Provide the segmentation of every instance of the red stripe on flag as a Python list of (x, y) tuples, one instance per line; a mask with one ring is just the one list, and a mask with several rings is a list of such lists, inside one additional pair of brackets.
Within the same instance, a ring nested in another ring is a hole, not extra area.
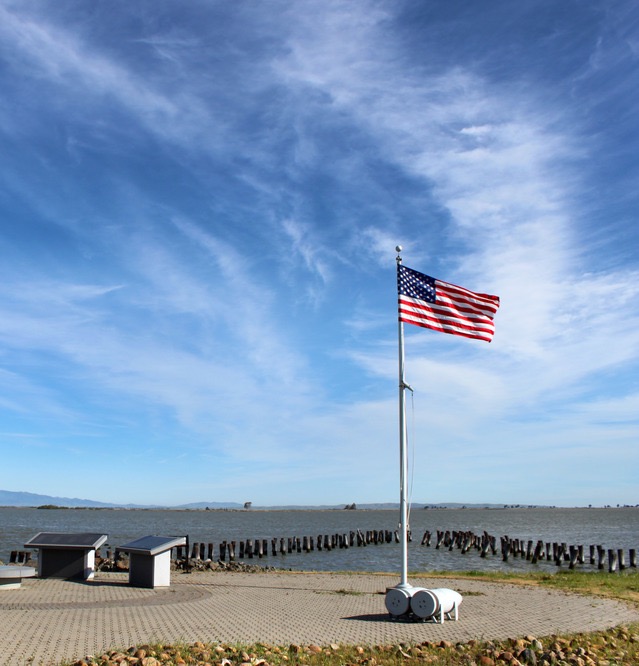
[[(493, 318), (500, 304), (499, 297), (487, 294), (477, 293), (450, 283), (434, 280), (435, 290), (435, 303), (399, 293), (399, 317), (400, 321), (442, 332), (470, 338), (491, 341), (495, 331)], [(432, 279), (413, 271), (411, 275), (417, 275), (423, 284)]]
[(435, 307), (431, 305), (402, 296), (400, 300), (399, 312), (401, 321), (443, 332), (490, 341), (494, 334), (494, 324), (489, 317), (480, 317), (466, 318), (454, 313), (448, 312), (444, 309)]

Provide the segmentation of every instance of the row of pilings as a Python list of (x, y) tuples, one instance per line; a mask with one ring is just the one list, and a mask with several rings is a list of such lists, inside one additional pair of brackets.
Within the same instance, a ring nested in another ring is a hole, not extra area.
[[(228, 540), (220, 541), (218, 546), (213, 542), (194, 542), (186, 535), (187, 545), (172, 548), (171, 559), (181, 562), (213, 561), (230, 562), (246, 559), (260, 558), (298, 553), (306, 553), (314, 551), (329, 551), (354, 547), (365, 547), (371, 545), (381, 545), (400, 541), (399, 530), (370, 530), (364, 531), (357, 529), (345, 533), (321, 534), (317, 536), (289, 537), (265, 539)], [(33, 551), (11, 551), (10, 564), (25, 564), (32, 561)], [(104, 554), (107, 560), (117, 563), (120, 559), (126, 559), (126, 552), (116, 549), (107, 548)], [(98, 551), (97, 557), (101, 558), (103, 554)], [(412, 540), (410, 530), (407, 537)]]
[[(627, 563), (624, 549), (605, 548), (601, 545), (590, 545), (586, 553), (584, 545), (574, 545), (563, 542), (548, 542), (541, 540), (511, 538), (507, 536), (496, 537), (485, 531), (478, 535), (474, 531), (437, 530), (433, 533), (426, 530), (421, 540), (420, 546), (438, 549), (459, 550), (463, 556), (472, 551), (479, 553), (481, 558), (500, 556), (504, 563), (517, 559), (535, 564), (542, 562), (553, 563), (557, 566), (567, 565), (570, 570), (587, 563), (600, 570), (607, 568), (610, 573), (637, 566), (636, 549), (629, 549)], [(274, 557), (317, 551), (329, 552), (334, 550), (388, 544), (401, 542), (399, 530), (371, 530), (363, 531), (358, 529), (345, 532), (298, 537), (285, 537), (265, 539), (223, 540), (217, 544), (203, 541), (192, 542), (187, 535), (187, 545), (173, 548), (172, 559), (186, 567), (191, 563), (211, 561), (227, 562), (231, 563), (248, 559)], [(10, 562), (20, 564), (31, 560), (31, 551), (12, 551)], [(116, 548), (106, 552), (106, 559), (116, 562), (127, 556)], [(408, 540), (412, 542), (412, 533), (408, 531)]]
[[(481, 535), (470, 531), (438, 530), (433, 534), (426, 530), (421, 540), (421, 546), (433, 546), (437, 549), (446, 548), (450, 551), (457, 549), (464, 555), (472, 550), (479, 552), (481, 558), (500, 555), (503, 562), (508, 563), (511, 558), (517, 558), (535, 564), (546, 561), (561, 567), (565, 562), (571, 570), (578, 564), (586, 564), (584, 545), (569, 545), (564, 542), (549, 542), (519, 539), (503, 536), (498, 539), (485, 531)], [(313, 536), (223, 541), (219, 543), (218, 561), (234, 562), (240, 560), (321, 551), (395, 543), (400, 541), (399, 531), (379, 530), (357, 531)], [(607, 561), (610, 573), (629, 567), (637, 568), (636, 549), (628, 549), (629, 560), (627, 565), (624, 549), (606, 549), (599, 545), (589, 545), (589, 565), (596, 565), (599, 570), (603, 570)], [(175, 555), (177, 560), (203, 561), (216, 559), (216, 549), (214, 543), (196, 542), (191, 545), (177, 548)], [(412, 533), (408, 531), (408, 542), (412, 541)]]
[[(399, 543), (400, 537), (398, 531), (380, 530), (361, 531), (360, 529), (346, 533), (321, 534), (317, 536), (285, 537), (265, 539), (225, 540), (219, 543), (218, 550), (218, 560), (222, 562), (228, 561), (233, 562), (239, 559), (248, 559), (287, 555), (295, 553), (307, 553), (315, 551), (327, 551), (392, 543)], [(175, 548), (177, 559), (204, 560), (215, 560), (216, 549), (214, 543), (195, 542), (190, 545)], [(409, 531), (409, 540), (413, 539)]]
[[(499, 540), (499, 550), (503, 562), (509, 562), (509, 558), (519, 558), (535, 564), (541, 561), (551, 562), (558, 566), (567, 563), (569, 569), (574, 569), (577, 564), (586, 564), (584, 544), (574, 545), (563, 542), (547, 542), (541, 540), (511, 538), (507, 536), (501, 536)], [(481, 536), (469, 531), (436, 530), (435, 549), (447, 548), (451, 551), (456, 548), (464, 554), (473, 549), (479, 552), (481, 557), (485, 558), (490, 554), (497, 555), (497, 538), (484, 531)], [(590, 544), (588, 554), (588, 563), (602, 571), (608, 562), (608, 571), (612, 573), (627, 568), (624, 549), (605, 548), (601, 545)], [(628, 565), (633, 568), (637, 567), (636, 548), (628, 550), (629, 561)], [(425, 531), (421, 542), (421, 546), (430, 546), (433, 539), (431, 532)]]

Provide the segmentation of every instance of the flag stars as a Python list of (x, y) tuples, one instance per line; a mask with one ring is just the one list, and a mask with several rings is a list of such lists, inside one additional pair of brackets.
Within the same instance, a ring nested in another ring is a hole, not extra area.
[(436, 294), (435, 279), (429, 276), (422, 274), (416, 274), (416, 272), (400, 264), (399, 269), (399, 292), (409, 297), (419, 299), (431, 303), (436, 302)]

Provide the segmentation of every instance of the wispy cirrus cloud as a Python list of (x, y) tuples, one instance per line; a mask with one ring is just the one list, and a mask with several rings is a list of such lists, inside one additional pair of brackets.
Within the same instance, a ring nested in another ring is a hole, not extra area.
[[(491, 473), (525, 469), (536, 450), (553, 469), (553, 480), (570, 471), (575, 455), (583, 455), (585, 479), (608, 467), (594, 444), (608, 435), (630, 460), (638, 347), (637, 270), (631, 255), (633, 192), (624, 188), (631, 137), (621, 112), (614, 130), (595, 110), (631, 88), (632, 42), (621, 11), (575, 13), (579, 28), (551, 9), (492, 6), (450, 14), (435, 6), (425, 14), (419, 4), (312, 2), (303, 8), (284, 0), (260, 7), (164, 4), (162, 21), (150, 3), (112, 19), (103, 9), (0, 1), (1, 77), (9, 101), (0, 103), (2, 250), (5, 258), (0, 283), (0, 353), (8, 373), (0, 401), (15, 418), (4, 431), (30, 434), (21, 401), (59, 416), (44, 444), (82, 451), (81, 435), (103, 438), (128, 461), (181, 448), (174, 472), (188, 474), (188, 461), (228, 474), (220, 488), (236, 493), (265, 475), (299, 496), (339, 495), (346, 480), (359, 497), (370, 492), (370, 477), (386, 490), (394, 486), (397, 363), (394, 274), (395, 244), (404, 245), (404, 261), (414, 268), (502, 297), (494, 343), (487, 347), (415, 329), (406, 331), (408, 381), (415, 387), (415, 438), (435, 442), (428, 461), (446, 475), (460, 474), (447, 451), (468, 462), (465, 480), (481, 469), (487, 479), (475, 492), (492, 493)], [(446, 482), (418, 479), (415, 494), (450, 502)], [(524, 483), (529, 501), (536, 501), (534, 479), (511, 474), (511, 501)], [(497, 11), (507, 14), (509, 31), (494, 42), (492, 19)], [(546, 31), (546, 12), (552, 12), (553, 32)], [(625, 142), (605, 144), (617, 131)], [(619, 177), (605, 177), (610, 164)]]
[[(210, 100), (202, 97), (199, 90), (191, 90), (186, 77), (181, 86), (176, 86), (169, 75), (164, 78), (145, 76), (145, 72), (136, 70), (131, 62), (122, 62), (95, 49), (77, 32), (62, 27), (39, 16), (0, 6), (0, 30), (10, 65), (17, 71), (28, 72), (29, 78), (39, 81), (45, 90), (55, 92), (53, 106), (72, 116), (81, 115), (91, 109), (93, 122), (84, 124), (84, 139), (104, 150), (109, 135), (117, 126), (117, 131), (127, 135), (135, 135), (137, 128), (119, 124), (117, 114), (120, 109), (131, 120), (159, 139), (190, 149), (199, 148), (203, 145), (220, 150), (225, 144), (220, 140), (228, 126), (228, 120), (211, 108)], [(77, 118), (81, 127), (83, 119)]]
[[(336, 12), (331, 21), (316, 26), (316, 41), (298, 38), (293, 28), (291, 57), (279, 63), (283, 76), (294, 85), (319, 88), (333, 100), (333, 104), (371, 134), (390, 160), (420, 178), (449, 216), (446, 222), (449, 241), (456, 247), (455, 258), (440, 262), (436, 248), (430, 248), (431, 264), (447, 274), (438, 276), (502, 296), (496, 336), (490, 355), (473, 354), (473, 368), (446, 355), (451, 343), (410, 336), (410, 381), (428, 395), (428, 416), (421, 425), (437, 439), (474, 438), (473, 429), (497, 417), (507, 423), (521, 413), (535, 414), (552, 431), (561, 419), (551, 409), (558, 400), (582, 411), (602, 372), (611, 372), (638, 359), (637, 275), (623, 267), (594, 275), (588, 272), (589, 248), (583, 244), (580, 195), (589, 182), (582, 174), (594, 147), (584, 144), (577, 117), (565, 108), (548, 106), (541, 92), (492, 83), (476, 73), (455, 67), (432, 76), (393, 65), (399, 60), (388, 55), (400, 47), (386, 39), (379, 52), (381, 24), (373, 14), (364, 19), (349, 12)], [(354, 352), (351, 356), (371, 374), (392, 377), (396, 371), (385, 362), (386, 350), (366, 356)], [(561, 428), (565, 445), (579, 446), (580, 426)], [(374, 248), (380, 239), (388, 254), (395, 241), (386, 233), (368, 232)], [(428, 244), (413, 229), (416, 262)], [(621, 394), (618, 408), (612, 398), (607, 408), (626, 415), (627, 397)], [(323, 49), (326, 42), (349, 40), (349, 50)], [(445, 353), (443, 360), (426, 362), (421, 355), (433, 350)], [(534, 449), (537, 440), (532, 436), (522, 447), (527, 451)], [(621, 440), (628, 443), (631, 431), (626, 427)], [(422, 235), (429, 239), (429, 223), (424, 223)]]
[[(326, 22), (316, 27), (315, 40), (299, 39), (293, 30), (291, 57), (280, 63), (283, 75), (298, 84), (318, 87), (331, 96), (335, 103), (374, 135), (390, 159), (419, 175), (450, 214), (448, 225), (459, 249), (459, 259), (448, 268), (473, 285), (499, 290), (506, 305), (498, 316), (514, 353), (532, 352), (549, 337), (558, 337), (570, 316), (580, 320), (577, 330), (597, 332), (587, 325), (593, 312), (574, 310), (580, 292), (596, 298), (596, 284), (580, 270), (584, 249), (578, 246), (577, 197), (582, 185), (575, 166), (589, 156), (567, 111), (545, 106), (539, 91), (519, 90), (491, 83), (470, 72), (454, 68), (447, 73), (430, 76), (393, 66), (397, 59), (387, 57), (393, 48), (399, 52), (399, 45), (386, 40), (379, 56), (381, 21), (375, 11), (364, 19), (354, 11), (337, 12)], [(625, 272), (596, 278), (614, 285), (615, 293), (633, 295), (634, 276)], [(619, 326), (628, 319), (629, 308), (616, 309), (603, 294), (594, 312), (605, 311), (610, 323), (619, 317)], [(350, 49), (333, 51), (325, 46), (344, 37), (357, 26), (357, 36), (349, 41)]]

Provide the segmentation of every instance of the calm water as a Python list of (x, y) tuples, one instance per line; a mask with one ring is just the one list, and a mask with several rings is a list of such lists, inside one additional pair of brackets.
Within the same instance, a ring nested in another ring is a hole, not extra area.
[[(109, 535), (109, 545), (115, 547), (143, 535), (188, 535), (191, 542), (212, 542), (218, 545), (221, 541), (312, 536), (362, 530), (396, 530), (399, 515), (397, 510), (218, 511), (122, 510), (45, 510), (18, 508), (0, 508), (0, 560), (8, 562), (10, 550), (22, 550), (25, 542), (39, 532), (97, 532)], [(463, 556), (458, 550), (439, 549), (419, 545), (425, 530), (470, 530), (480, 535), (484, 530), (496, 537), (507, 535), (512, 538), (562, 542), (585, 546), (587, 559), (589, 544), (626, 549), (639, 547), (639, 508), (614, 509), (463, 509), (435, 510), (413, 509), (410, 520), (414, 540), (409, 545), (409, 570), (531, 569), (533, 565), (518, 558), (511, 558), (508, 564), (503, 563), (499, 554), (482, 559), (474, 549)], [(319, 570), (400, 571), (400, 545), (393, 543), (339, 550), (272, 556), (253, 561), (260, 564), (301, 570)], [(557, 570), (553, 563), (542, 562), (534, 566), (543, 570)]]

